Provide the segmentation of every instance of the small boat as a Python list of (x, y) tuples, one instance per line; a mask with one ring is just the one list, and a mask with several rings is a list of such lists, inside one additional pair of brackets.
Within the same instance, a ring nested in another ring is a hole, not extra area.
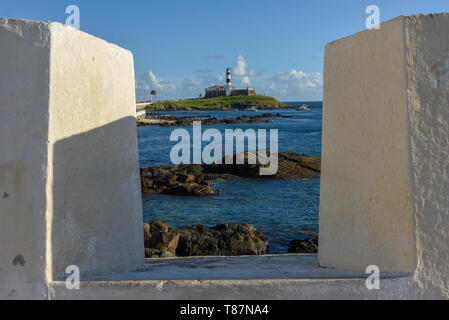
[(254, 107), (250, 107), (246, 109), (244, 110), (246, 111), (251, 111), (258, 112), (258, 111), (257, 107), (253, 106)]
[(302, 105), (299, 107), (295, 109), (302, 111), (306, 111), (310, 110), (308, 106), (306, 105)]

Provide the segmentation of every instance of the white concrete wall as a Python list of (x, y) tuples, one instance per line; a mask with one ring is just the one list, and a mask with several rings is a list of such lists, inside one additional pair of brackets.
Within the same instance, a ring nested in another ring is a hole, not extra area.
[(62, 276), (68, 264), (80, 266), (82, 275), (101, 274), (138, 269), (144, 265), (141, 198), (136, 130), (133, 56), (130, 52), (74, 29), (57, 23), (44, 23), (0, 18), (0, 244), (0, 298), (48, 298), (48, 284)]
[(405, 27), (407, 98), (407, 107), (410, 124), (410, 133), (409, 137), (411, 165), (411, 173), (413, 189), (413, 202), (416, 244), (418, 267), (415, 276), (420, 287), (426, 289), (421, 292), (422, 297), (431, 298), (440, 297), (449, 298), (449, 80), (449, 14), (413, 16), (406, 18), (404, 22)]
[(378, 265), (382, 271), (411, 272), (415, 269), (415, 248), (413, 230), (412, 197), (409, 164), (408, 122), (406, 104), (406, 88), (404, 64), (403, 17), (381, 25), (381, 30), (368, 30), (327, 45), (325, 56), (323, 124), (323, 144), (320, 213), (320, 265), (355, 270), (363, 270), (369, 265)]
[(51, 299), (62, 300), (94, 300), (98, 299), (117, 300), (250, 300), (369, 300), (392, 299), (403, 300), (418, 299), (416, 284), (411, 278), (396, 278), (394, 279), (384, 279), (380, 290), (367, 290), (364, 279), (284, 279), (274, 280), (270, 279), (260, 280), (204, 280), (200, 281), (192, 280), (152, 281), (102, 281), (81, 283), (81, 290), (66, 290), (64, 283), (57, 282), (52, 285), (52, 294)]
[(381, 25), (381, 30), (369, 30), (329, 44), (326, 49), (324, 96), (323, 137), (323, 154), (320, 215), (320, 263), (324, 266), (359, 270), (370, 264), (378, 265), (383, 270), (411, 272), (417, 284), (417, 298), (449, 298), (449, 97), (449, 14), (402, 17)]
[(51, 238), (53, 275), (57, 278), (63, 276), (67, 265), (77, 264), (83, 274), (110, 273), (142, 266), (144, 257), (142, 223), (143, 225), (137, 139), (133, 56), (131, 52), (92, 36), (57, 23), (51, 23), (50, 126), (49, 135), (50, 149), (49, 154), (52, 159), (48, 194), (53, 196), (47, 200), (52, 209), (49, 213), (52, 233)]
[(50, 36), (48, 24), (4, 19), (0, 19), (0, 299), (18, 299), (32, 297), (42, 297), (46, 294), (45, 275), (45, 257), (46, 227), (45, 223), (46, 205), (48, 119)]

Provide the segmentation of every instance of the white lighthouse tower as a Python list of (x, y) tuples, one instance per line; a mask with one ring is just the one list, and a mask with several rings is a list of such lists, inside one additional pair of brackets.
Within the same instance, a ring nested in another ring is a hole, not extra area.
[(230, 96), (231, 94), (231, 69), (229, 68), (227, 68), (226, 73), (226, 96)]

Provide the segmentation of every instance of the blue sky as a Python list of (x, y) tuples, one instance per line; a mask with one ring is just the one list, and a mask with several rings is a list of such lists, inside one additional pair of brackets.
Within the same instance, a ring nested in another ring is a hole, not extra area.
[(138, 0), (118, 1), (96, 0), (1, 0), (0, 17), (10, 17), (36, 20), (66, 22), (65, 8), (69, 5), (77, 5), (80, 9), (81, 30), (133, 51), (135, 61), (137, 100), (145, 99), (149, 89), (157, 89), (159, 99), (196, 97), (209, 85), (223, 83), (225, 69), (230, 66), (233, 70), (233, 86), (255, 86), (258, 92), (273, 96), (284, 101), (322, 100), (322, 77), (324, 48), (326, 43), (365, 29), (365, 10), (368, 5), (377, 5), (380, 9), (381, 21), (386, 21), (400, 15), (449, 11), (449, 0), (383, 0), (379, 1), (351, 0), (338, 1), (332, 0), (189, 0)]

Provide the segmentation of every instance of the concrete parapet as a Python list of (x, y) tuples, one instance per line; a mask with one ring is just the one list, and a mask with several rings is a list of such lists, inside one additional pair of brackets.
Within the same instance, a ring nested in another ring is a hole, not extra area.
[(381, 271), (407, 272), (413, 275), (427, 296), (448, 296), (449, 267), (449, 180), (448, 176), (449, 160), (449, 80), (449, 14), (400, 17), (383, 24), (379, 30), (368, 30), (328, 44), (325, 56), (323, 126), (323, 154), (320, 211), (320, 246), (319, 261), (322, 266), (361, 271), (369, 265), (378, 265)]
[(137, 269), (143, 266), (144, 259), (140, 181), (135, 123), (136, 119), (133, 58), (130, 52), (77, 30), (58, 23), (46, 23), (9, 19), (0, 19), (0, 222), (0, 298), (47, 298), (48, 284), (64, 275), (67, 265), (78, 265), (82, 275), (104, 274)]

